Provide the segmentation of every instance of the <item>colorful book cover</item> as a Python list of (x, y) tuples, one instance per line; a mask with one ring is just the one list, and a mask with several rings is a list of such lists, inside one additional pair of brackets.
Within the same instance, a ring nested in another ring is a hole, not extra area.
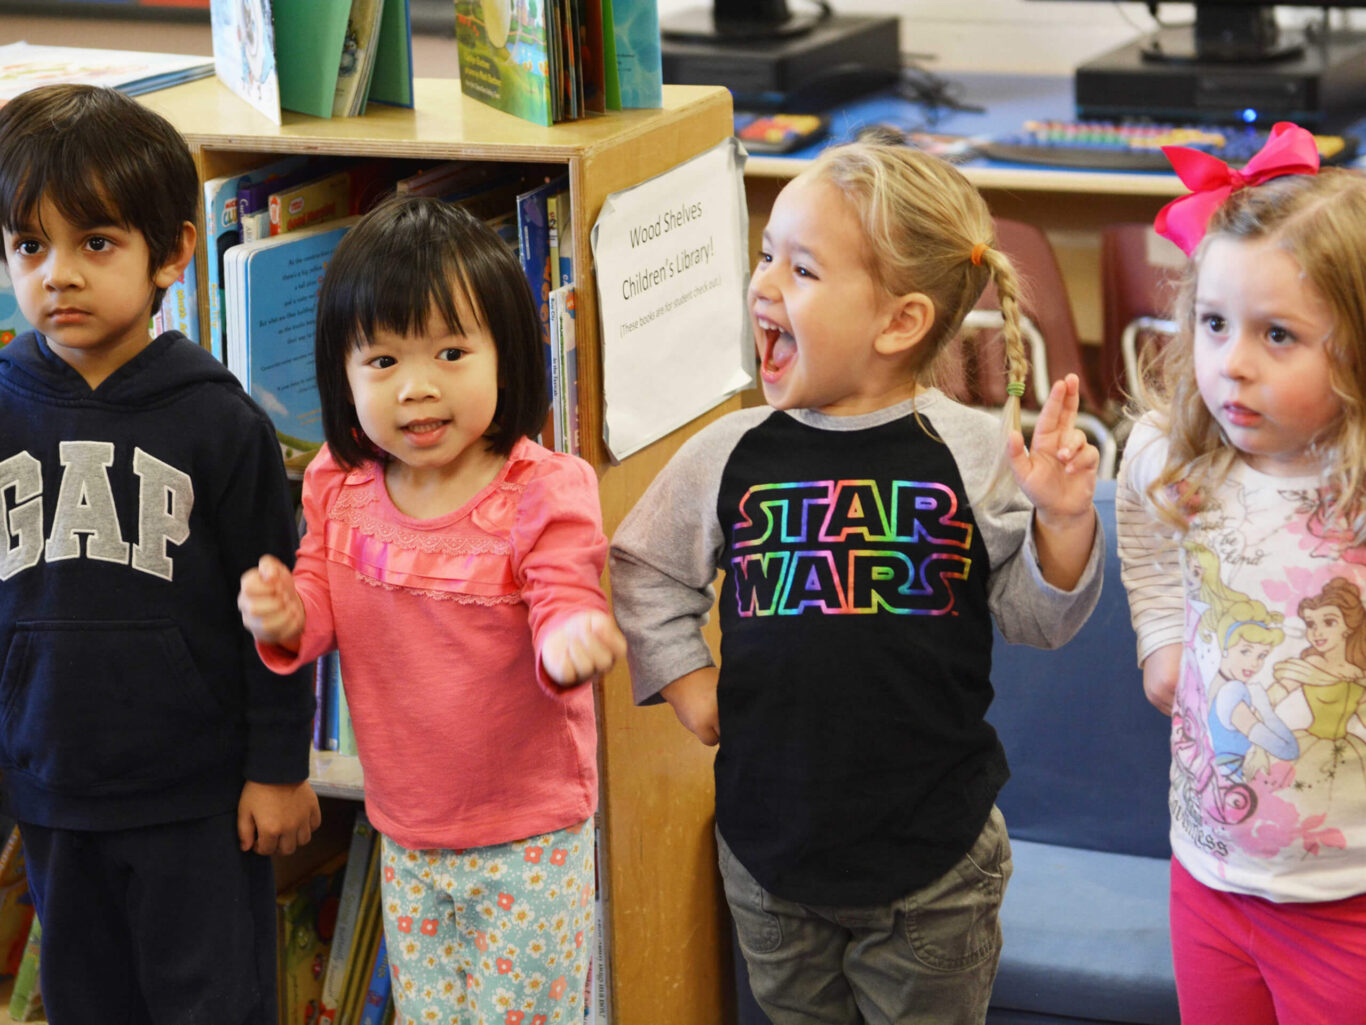
[(275, 54), (275, 34), (271, 0), (211, 0), (210, 13), (215, 74), (228, 88), (277, 125), (281, 123), (280, 86)]
[(9, 1014), (11, 1019), (18, 1022), (36, 1021), (43, 1017), (43, 1007), (39, 974), (39, 956), (41, 940), (41, 926), (39, 920), (34, 917), (24, 943), (22, 957), (16, 973), (9, 1005)]
[(240, 243), (254, 241), (270, 235), (269, 197), (272, 193), (322, 176), (330, 165), (303, 157), (293, 157), (270, 165), (279, 169), (274, 173), (256, 176), (252, 179), (239, 182), (236, 195), (236, 213)]
[(277, 955), (282, 986), (280, 996), (283, 1013), (280, 1020), (295, 1025), (311, 1025), (317, 1021), (324, 969), (332, 940), (345, 868), (346, 854), (340, 854), (330, 860), (314, 873), (277, 897), (277, 933), (280, 939)]
[(392, 981), (386, 954), (385, 936), (381, 930), (366, 992), (364, 998), (358, 1025), (382, 1025), (390, 1000)]
[(621, 106), (625, 108), (657, 108), (662, 106), (662, 61), (657, 0), (612, 0), (612, 14)]
[(515, 0), (455, 0), (457, 48), (462, 92), (466, 95), (521, 118), (546, 126), (553, 123), (546, 9), (547, 0), (519, 3)]
[[(562, 176), (537, 186), (518, 195), (516, 201), (518, 214), (520, 258), (537, 306), (542, 332), (542, 342), (549, 344), (549, 294), (552, 289), (552, 273), (558, 277), (558, 267), (552, 272), (550, 261), (548, 211), (548, 204), (555, 193), (567, 188), (567, 176)], [(547, 359), (547, 375), (552, 370)]]
[(239, 219), (239, 192), (246, 187), (297, 170), (307, 162), (304, 157), (288, 157), (247, 172), (215, 178), (204, 183), (204, 222), (207, 234), (206, 249), (209, 257), (205, 275), (208, 291), (208, 324), (203, 337), (211, 353), (220, 360), (224, 358), (224, 260), (227, 250), (242, 241)]
[(315, 311), (320, 280), (331, 254), (356, 218), (342, 219), (241, 245), (229, 250), (226, 277), (226, 302), (229, 317), (228, 364), (252, 397), (270, 415), (276, 427), (288, 470), (300, 474), (324, 440), (313, 358)]
[(13, 826), (0, 853), (0, 975), (13, 975), (19, 968), (34, 916), (34, 906), (29, 891), (23, 847), (18, 827)]
[(269, 197), (270, 232), (272, 236), (286, 233), (349, 214), (352, 183), (350, 171), (340, 170), (326, 176), (273, 193)]
[(87, 84), (114, 88), (131, 96), (210, 76), (214, 73), (214, 61), (201, 56), (30, 44), (22, 41), (0, 45), (0, 105), (25, 91), (40, 86), (54, 84)]
[(343, 990), (346, 962), (354, 942), (358, 923), (362, 893), (367, 876), (372, 870), (372, 861), (377, 836), (361, 805), (356, 811), (337, 911), (336, 924), (322, 985), (319, 1025), (329, 1025), (336, 1021), (338, 1007)]
[(199, 325), (197, 285), (197, 256), (190, 261), (180, 277), (166, 290), (161, 307), (154, 317), (154, 335), (170, 330), (177, 330), (196, 343), (201, 343)]
[(4, 260), (0, 258), (0, 347), (31, 328), (20, 310)]

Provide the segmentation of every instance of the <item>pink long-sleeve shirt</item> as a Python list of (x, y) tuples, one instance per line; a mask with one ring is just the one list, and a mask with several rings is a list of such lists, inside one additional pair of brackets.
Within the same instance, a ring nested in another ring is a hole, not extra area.
[(549, 626), (570, 613), (608, 607), (599, 583), (606, 553), (595, 474), (583, 460), (549, 451), (525, 438), (518, 442), (498, 476), (462, 508), (436, 519), (416, 520), (394, 507), (378, 463), (345, 472), (324, 446), (305, 474), (303, 498), (307, 527), (293, 576), (308, 615), (297, 656), (273, 645), (257, 646), (267, 667), (285, 673), (336, 647), (364, 775), (367, 814), (379, 830), (408, 849), (465, 848), (507, 842), (581, 822), (594, 812), (597, 797), (596, 734), (592, 686), (558, 687), (540, 669), (540, 648)]

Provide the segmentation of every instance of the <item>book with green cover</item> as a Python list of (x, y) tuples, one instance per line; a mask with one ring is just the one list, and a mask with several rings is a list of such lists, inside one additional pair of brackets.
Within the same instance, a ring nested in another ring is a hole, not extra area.
[(547, 127), (553, 123), (552, 82), (547, 31), (548, 20), (546, 6), (555, 0), (527, 0), (519, 18), (514, 13), (514, 0), (455, 0), (456, 34), (462, 93), (518, 117)]
[(22, 959), (16, 974), (9, 1005), (9, 1015), (14, 1021), (23, 1022), (39, 1020), (44, 1016), (39, 979), (39, 955), (41, 928), (39, 920), (35, 917), (32, 921)]

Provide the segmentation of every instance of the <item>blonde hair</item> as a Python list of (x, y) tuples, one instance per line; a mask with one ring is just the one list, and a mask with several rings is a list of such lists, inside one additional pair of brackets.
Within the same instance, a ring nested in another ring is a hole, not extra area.
[[(986, 202), (961, 172), (947, 162), (907, 146), (854, 143), (826, 149), (801, 176), (828, 183), (845, 195), (861, 224), (869, 247), (869, 269), (875, 281), (891, 296), (922, 292), (934, 305), (934, 324), (912, 352), (912, 369), (918, 382), (932, 386), (936, 380), (935, 361), (959, 332), (964, 318), (993, 279), (999, 296), (1008, 382), (1023, 390), (1028, 372), (1027, 350), (1021, 327), (1021, 284), (1008, 258), (995, 247), (994, 225)], [(1001, 456), (986, 495), (998, 498), (1009, 475), (1004, 444), (1011, 431), (1020, 429), (1021, 396), (1008, 394), (1003, 411)]]
[(1262, 602), (1252, 599), (1233, 603), (1222, 612), (1215, 627), (1217, 644), (1220, 652), (1226, 655), (1235, 641), (1241, 639), (1254, 644), (1268, 645), (1274, 647), (1284, 640), (1285, 634), (1279, 625), (1284, 619), (1280, 613), (1271, 613)]
[(1331, 387), (1341, 403), (1341, 415), (1309, 447), (1323, 465), (1320, 513), (1328, 524), (1344, 525), (1359, 543), (1366, 540), (1366, 175), (1331, 167), (1315, 175), (1288, 175), (1235, 192), (1213, 215), (1204, 238), (1187, 265), (1176, 300), (1177, 336), (1151, 364), (1157, 379), (1140, 384), (1140, 404), (1155, 411), (1169, 441), (1167, 462), (1147, 491), (1163, 519), (1184, 530), (1192, 514), (1223, 481), (1236, 460), (1236, 452), (1201, 399), (1194, 371), (1195, 297), (1200, 265), (1213, 238), (1271, 242), (1297, 261), (1306, 283), (1329, 305), (1334, 323), (1326, 343)]

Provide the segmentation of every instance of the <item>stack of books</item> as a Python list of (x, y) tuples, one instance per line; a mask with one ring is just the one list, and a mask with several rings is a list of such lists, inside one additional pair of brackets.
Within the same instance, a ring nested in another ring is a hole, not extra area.
[(662, 73), (657, 0), (454, 0), (461, 83), (464, 94), (519, 117), (545, 126), (612, 110), (659, 107), (662, 101)]
[(214, 62), (206, 57), (148, 52), (35, 45), (20, 41), (0, 45), (0, 105), (29, 89), (44, 85), (64, 83), (89, 84), (113, 88), (130, 95), (137, 95), (209, 76), (214, 73)]
[(362, 115), (369, 100), (407, 107), (413, 106), (410, 12), (408, 0), (211, 0), (210, 9), (215, 70), (224, 84), (274, 122), (282, 123), (281, 108), (325, 118)]

